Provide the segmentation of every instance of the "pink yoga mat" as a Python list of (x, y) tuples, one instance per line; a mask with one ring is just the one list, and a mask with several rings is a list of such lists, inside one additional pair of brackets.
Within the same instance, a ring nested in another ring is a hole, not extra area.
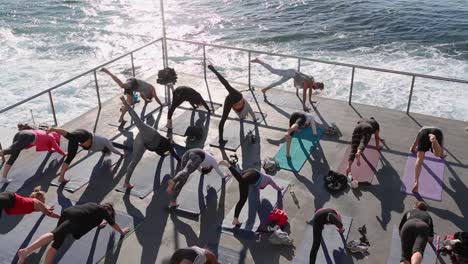
[[(442, 189), (444, 176), (445, 164), (445, 160), (434, 156), (432, 152), (426, 152), (426, 156), (424, 160), (423, 168), (422, 168), (419, 180), (419, 196), (430, 199), (438, 201), (442, 201)], [(409, 156), (406, 164), (405, 173), (402, 182), (401, 191), (405, 193), (415, 195), (411, 192), (414, 182), (416, 154), (411, 153)]]
[[(375, 146), (375, 140), (373, 137), (361, 156), (361, 165), (357, 166), (356, 159), (351, 168), (351, 172), (353, 179), (359, 182), (363, 182), (372, 183), (380, 157), (380, 151), (377, 150)], [(348, 146), (340, 165), (338, 172), (345, 174), (348, 163), (348, 157), (351, 150), (351, 146)]]

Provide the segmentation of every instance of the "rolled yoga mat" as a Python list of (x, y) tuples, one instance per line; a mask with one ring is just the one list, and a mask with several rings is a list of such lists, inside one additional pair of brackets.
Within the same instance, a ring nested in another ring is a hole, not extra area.
[(284, 189), (281, 193), (269, 185), (263, 191), (251, 186), (249, 190), (249, 196), (247, 201), (241, 211), (239, 217), (239, 221), (243, 223), (239, 228), (231, 224), (234, 217), (235, 205), (224, 219), (221, 230), (224, 233), (232, 235), (244, 235), (247, 237), (252, 237), (252, 235), (260, 229), (263, 229), (267, 223), (267, 218), (270, 211), (278, 205), (282, 203), (282, 197), (287, 190), (290, 184), (288, 180), (273, 178), (276, 184)]
[(292, 138), (291, 143), (291, 147), (290, 151), (291, 157), (289, 160), (286, 156), (286, 150), (287, 144), (283, 143), (275, 156), (275, 160), (276, 160), (280, 168), (291, 171), (300, 171), (306, 161), (310, 155), (312, 151), (314, 151), (319, 142), (320, 138), (323, 134), (324, 130), (320, 128), (317, 128), (317, 135), (312, 135), (312, 128), (308, 127), (303, 129), (299, 132), (295, 132)]
[[(379, 160), (380, 160), (380, 151), (375, 148), (375, 141), (372, 137), (368, 145), (365, 149), (361, 156), (361, 165), (357, 166), (356, 159), (351, 167), (351, 172), (353, 179), (359, 182), (363, 182), (372, 183), (373, 179), (375, 175)], [(351, 146), (348, 147), (344, 155), (339, 167), (338, 172), (345, 174), (348, 163), (348, 157), (351, 150)]]
[[(387, 259), (387, 264), (399, 264), (401, 259), (401, 239), (399, 233), (398, 227), (394, 226), (392, 233), (392, 237), (391, 248), (388, 260)], [(426, 246), (423, 256), (423, 259), (422, 264), (435, 264), (437, 259), (437, 252), (436, 254), (437, 249), (431, 244), (429, 242)], [(436, 240), (435, 237), (434, 240)]]
[[(419, 180), (419, 192), (418, 194), (422, 197), (438, 201), (442, 201), (442, 188), (444, 183), (445, 160), (434, 156), (432, 152), (426, 152), (426, 157), (425, 157)], [(402, 181), (401, 192), (414, 195), (412, 192), (415, 176), (415, 168), (416, 154), (410, 154), (407, 161), (405, 169), (405, 173), (403, 177)]]

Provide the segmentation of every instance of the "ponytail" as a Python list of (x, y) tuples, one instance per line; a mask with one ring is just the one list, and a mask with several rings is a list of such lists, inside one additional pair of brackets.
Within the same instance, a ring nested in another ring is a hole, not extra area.
[(45, 192), (43, 191), (42, 190), (41, 186), (38, 186), (34, 188), (32, 193), (30, 195), (31, 198), (40, 199), (44, 199), (45, 201)]

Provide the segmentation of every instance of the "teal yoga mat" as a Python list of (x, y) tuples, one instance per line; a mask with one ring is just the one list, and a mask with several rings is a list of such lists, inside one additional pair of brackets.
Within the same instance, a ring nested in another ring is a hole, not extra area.
[(280, 148), (275, 157), (275, 159), (279, 165), (280, 168), (291, 171), (300, 171), (302, 167), (305, 162), (317, 145), (321, 136), (324, 134), (324, 130), (320, 128), (317, 128), (317, 135), (312, 135), (312, 128), (308, 127), (300, 130), (300, 132), (295, 132), (292, 139), (291, 144), (291, 159), (286, 159), (286, 143), (282, 144)]

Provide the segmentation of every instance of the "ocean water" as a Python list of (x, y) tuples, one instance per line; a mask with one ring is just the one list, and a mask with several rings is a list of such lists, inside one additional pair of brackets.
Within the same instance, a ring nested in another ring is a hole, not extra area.
[[(172, 0), (165, 3), (168, 37), (200, 41), (308, 57), (468, 80), (468, 6), (464, 0), (433, 1), (409, 0), (382, 1), (334, 0), (309, 1), (285, 0), (279, 1), (261, 0)], [(61, 1), (57, 0), (15, 1), (0, 0), (0, 89), (2, 97), (1, 109), (55, 85), (84, 71), (161, 36), (161, 23), (159, 1), (124, 0)], [(468, 121), (468, 85), (416, 78), (411, 111)], [(411, 77), (357, 69), (352, 101), (401, 110), (406, 110)], [(60, 124), (95, 106), (97, 102), (93, 74), (89, 74), (51, 93)], [(347, 101), (351, 72), (350, 68), (303, 62), (300, 69), (324, 82), (326, 88), (321, 95)], [(208, 48), (207, 55), (210, 62), (220, 67), (231, 80), (247, 82), (247, 53)], [(202, 70), (202, 50), (198, 47), (169, 41), (170, 66), (181, 72), (201, 74)], [(49, 97), (46, 93), (26, 105), (0, 115), (2, 125), (23, 121), (30, 121), (32, 112), (36, 122), (52, 122)], [(154, 44), (148, 49), (135, 53), (135, 66), (138, 77), (148, 75), (162, 67), (160, 44)], [(255, 87), (261, 87), (277, 79), (259, 66), (252, 66), (252, 82)], [(97, 73), (101, 96), (104, 100), (119, 93), (118, 89), (110, 83), (109, 78)], [(297, 68), (297, 60), (258, 55), (264, 60), (279, 68)], [(131, 75), (131, 66), (129, 57), (108, 66), (121, 75)], [(280, 89), (293, 89), (290, 82)]]

